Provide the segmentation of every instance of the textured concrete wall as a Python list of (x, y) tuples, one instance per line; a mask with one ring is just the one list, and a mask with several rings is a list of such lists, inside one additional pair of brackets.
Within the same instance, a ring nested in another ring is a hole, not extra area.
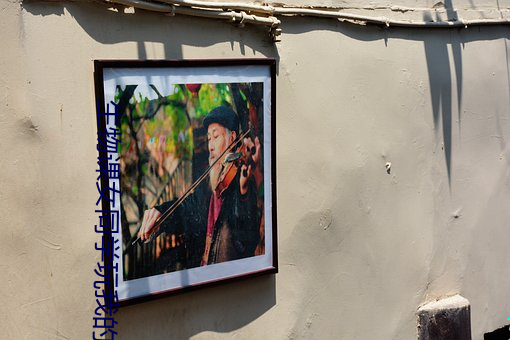
[(16, 1), (4, 1), (0, 6), (0, 34), (3, 46), (0, 56), (0, 150), (2, 170), (0, 177), (0, 225), (1, 283), (0, 334), (7, 339), (88, 339), (92, 333), (94, 264), (97, 260), (94, 204), (97, 199), (93, 59), (210, 58), (275, 57), (278, 62), (277, 95), (277, 142), (278, 228), (280, 273), (189, 293), (122, 309), (116, 315), (121, 339), (317, 338), (364, 339), (411, 339), (416, 337), (416, 310), (423, 302), (458, 293), (470, 300), (473, 338), (504, 325), (510, 308), (510, 248), (508, 242), (510, 187), (510, 98), (509, 76), (510, 32), (507, 26), (446, 30), (381, 29), (308, 18), (283, 18), (282, 42), (273, 45), (260, 27), (240, 28), (212, 21), (143, 13), (131, 14), (117, 13), (92, 3), (27, 3), (22, 6)]

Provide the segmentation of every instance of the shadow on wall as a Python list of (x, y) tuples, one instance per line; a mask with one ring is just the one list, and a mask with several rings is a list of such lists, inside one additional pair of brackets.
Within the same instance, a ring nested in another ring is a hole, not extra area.
[[(437, 144), (442, 146), (450, 191), (452, 179), (452, 163), (454, 156), (452, 148), (452, 129), (457, 128), (461, 137), (463, 92), (463, 67), (462, 52), (464, 45), (471, 42), (503, 39), (506, 47), (506, 60), (509, 60), (508, 40), (510, 36), (505, 26), (493, 26), (444, 29), (440, 28), (429, 29), (388, 27), (375, 25), (361, 26), (337, 22), (327, 19), (316, 19), (312, 21), (301, 18), (289, 18), (282, 23), (284, 34), (300, 34), (321, 29), (340, 33), (359, 41), (372, 41), (383, 40), (386, 47), (391, 48), (391, 40), (403, 40), (423, 42), (428, 73), (432, 112)], [(448, 20), (458, 19), (451, 0), (444, 1), (445, 12)], [(431, 11), (424, 17), (424, 21), (436, 21), (440, 19), (435, 16), (435, 12)], [(507, 66), (507, 75), (510, 85), (510, 70)], [(498, 118), (498, 131), (502, 129)], [(456, 119), (458, 124), (453, 125)], [(415, 52), (421, 54), (420, 50)]]
[[(462, 109), (462, 58), (460, 37), (457, 30), (449, 30), (446, 32), (442, 31), (444, 38), (430, 39), (424, 40), (425, 52), (427, 63), (432, 103), (434, 127), (437, 135), (442, 128), (442, 139), (449, 186), (451, 191), (452, 137), (452, 115), (453, 107), (452, 103), (453, 93), (452, 71), (450, 61), (448, 47), (450, 46), (455, 71), (457, 92), (458, 127), (460, 136)], [(451, 0), (445, 0), (444, 4), (446, 11), (448, 21), (453, 21), (458, 19)], [(432, 13), (428, 13), (423, 17), (424, 21), (436, 21), (440, 18), (433, 18)], [(438, 124), (441, 118), (442, 125)]]
[[(138, 49), (137, 59), (141, 60), (155, 58), (151, 52), (152, 47), (145, 44), (150, 43), (159, 43), (163, 44), (164, 54), (163, 59), (181, 59), (185, 57), (183, 53), (183, 46), (198, 47), (206, 47), (225, 42), (230, 42), (231, 51), (238, 55), (239, 53), (245, 57), (258, 57), (262, 54), (268, 56), (277, 57), (277, 51), (267, 32), (267, 28), (252, 25), (248, 28), (240, 28), (226, 22), (182, 16), (172, 16), (140, 10), (133, 13), (126, 13), (123, 6), (109, 6), (105, 4), (80, 2), (52, 3), (29, 0), (23, 2), (23, 8), (30, 14), (43, 16), (54, 15), (61, 16), (69, 13), (91, 38), (104, 45), (111, 45), (128, 42), (135, 42)], [(103, 49), (107, 54), (100, 55), (93, 53), (94, 58), (122, 58), (110, 50)], [(206, 56), (208, 58), (229, 57), (224, 55)]]
[(119, 336), (123, 339), (187, 339), (193, 336), (206, 331), (223, 333), (235, 331), (257, 319), (276, 304), (275, 275), (266, 275), (214, 287), (206, 288), (149, 302), (143, 304), (126, 307), (122, 307), (114, 318), (119, 324)]

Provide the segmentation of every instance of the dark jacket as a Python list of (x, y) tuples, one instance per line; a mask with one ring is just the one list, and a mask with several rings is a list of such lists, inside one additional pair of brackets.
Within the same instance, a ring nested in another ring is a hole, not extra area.
[[(223, 201), (219, 215), (215, 224), (207, 264), (212, 264), (254, 256), (254, 251), (260, 239), (259, 229), (261, 214), (257, 206), (256, 188), (252, 177), (249, 181), (248, 193), (243, 196), (239, 190), (239, 171), (235, 179), (222, 195)], [(205, 247), (208, 218), (208, 214), (211, 191), (206, 183), (202, 183), (192, 195), (188, 197), (162, 225), (162, 231), (171, 233), (184, 234), (185, 246), (185, 268), (191, 268), (200, 266)], [(156, 207), (158, 211), (163, 212), (172, 205), (173, 200)]]

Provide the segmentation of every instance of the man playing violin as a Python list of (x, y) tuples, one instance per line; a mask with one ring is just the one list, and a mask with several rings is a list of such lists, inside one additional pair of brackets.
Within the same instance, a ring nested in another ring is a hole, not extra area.
[[(261, 211), (257, 206), (256, 185), (252, 175), (255, 165), (260, 161), (260, 143), (257, 136), (253, 142), (249, 137), (242, 141), (247, 151), (247, 161), (239, 167), (230, 168), (230, 179), (227, 183), (225, 174), (226, 168), (229, 164), (224, 160), (233, 154), (227, 149), (238, 143), (236, 141), (239, 137), (239, 120), (237, 114), (229, 107), (221, 106), (212, 110), (203, 120), (203, 124), (207, 131), (210, 170), (209, 175), (209, 186), (200, 185), (193, 194), (184, 200), (160, 226), (154, 227), (163, 214), (173, 205), (173, 200), (145, 211), (142, 224), (137, 236), (143, 241), (148, 240), (151, 234), (163, 231), (184, 235), (185, 243), (185, 268), (191, 268), (253, 256), (260, 239), (259, 230)], [(203, 194), (204, 190), (212, 193)]]

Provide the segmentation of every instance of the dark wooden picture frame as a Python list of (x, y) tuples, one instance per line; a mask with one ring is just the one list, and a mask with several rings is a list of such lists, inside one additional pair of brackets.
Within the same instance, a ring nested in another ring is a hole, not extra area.
[[(156, 61), (94, 60), (95, 85), (97, 109), (99, 163), (102, 195), (110, 199), (102, 199), (103, 224), (101, 231), (114, 237), (108, 243), (103, 236), (103, 248), (113, 248), (112, 253), (105, 252), (104, 262), (115, 280), (105, 284), (106, 292), (116, 293), (121, 306), (196, 288), (266, 273), (277, 273), (275, 118), (276, 63), (274, 59), (223, 59), (219, 60), (160, 60)], [(139, 233), (154, 211), (158, 213), (153, 229), (147, 234)], [(228, 181), (224, 175), (228, 166), (234, 177)]]

